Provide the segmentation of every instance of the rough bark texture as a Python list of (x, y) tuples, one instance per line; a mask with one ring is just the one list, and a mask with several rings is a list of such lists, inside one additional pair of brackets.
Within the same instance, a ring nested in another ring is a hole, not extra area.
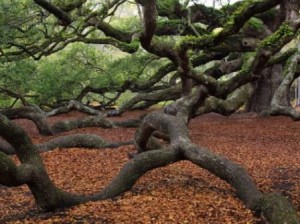
[(266, 110), (269, 110), (271, 105), (271, 101), (273, 97), (276, 90), (280, 84), (282, 80), (282, 66), (280, 65), (275, 65), (271, 68), (267, 68), (263, 70), (259, 79), (254, 83), (253, 84), (255, 89), (250, 99), (247, 104), (247, 111), (251, 111), (253, 112), (260, 113)]
[(250, 83), (246, 85), (241, 87), (228, 96), (226, 100), (220, 99), (215, 97), (211, 97), (207, 98), (203, 106), (197, 109), (195, 115), (199, 115), (211, 112), (216, 112), (223, 115), (229, 115), (236, 111), (240, 108), (247, 102), (250, 97), (251, 93), (253, 92), (253, 88)]
[(284, 115), (292, 117), (295, 121), (300, 119), (300, 114), (298, 111), (291, 107), (290, 101), (289, 98), (290, 92), (290, 88), (294, 80), (298, 77), (299, 77), (300, 73), (298, 73), (297, 68), (300, 61), (300, 57), (299, 52), (296, 52), (295, 54), (291, 56), (288, 62), (285, 67), (284, 78), (283, 80), (277, 89), (272, 99), (270, 113), (273, 115)]
[(300, 223), (299, 217), (298, 217), (296, 211), (295, 213), (295, 208), (293, 208), (285, 197), (279, 194), (275, 193), (265, 194), (264, 196), (258, 203), (257, 208), (268, 221), (273, 224), (280, 224), (284, 223), (291, 224), (296, 224)]
[(106, 119), (102, 116), (89, 116), (91, 117), (77, 119), (68, 121), (60, 121), (54, 124), (51, 129), (55, 133), (59, 133), (72, 130), (77, 128), (92, 127), (98, 127), (109, 128), (113, 127), (113, 123)]
[(67, 113), (73, 110), (79, 111), (90, 115), (100, 115), (101, 113), (101, 112), (90, 107), (86, 106), (79, 102), (74, 100), (70, 100), (67, 105), (54, 109), (46, 113), (46, 115), (47, 117), (54, 116), (64, 113)]
[(133, 141), (122, 142), (110, 143), (106, 141), (100, 137), (96, 135), (90, 134), (74, 134), (76, 135), (65, 136), (59, 137), (51, 140), (44, 143), (38, 144), (37, 147), (39, 152), (44, 152), (52, 150), (56, 148), (70, 148), (77, 147), (89, 149), (111, 148), (116, 148), (124, 145), (128, 145), (133, 144)]
[[(75, 135), (57, 137), (46, 142), (45, 142), (35, 145), (39, 153), (50, 151), (59, 148), (73, 148), (75, 147), (89, 149), (114, 148), (116, 148), (125, 145), (129, 145), (133, 144), (133, 141), (121, 142), (110, 143), (103, 139), (97, 135), (91, 134), (73, 134)], [(0, 152), (2, 152), (6, 154), (7, 155), (12, 155), (16, 154), (16, 150), (9, 144), (6, 141), (2, 140), (0, 142)]]
[(0, 114), (0, 134), (16, 151), (16, 153), (22, 164), (18, 167), (8, 157), (1, 153), (2, 168), (8, 168), (12, 174), (9, 179), (5, 178), (1, 184), (8, 186), (12, 185), (17, 186), (24, 184), (27, 184), (33, 195), (38, 206), (46, 210), (54, 209), (68, 205), (76, 204), (80, 201), (78, 197), (73, 197), (73, 195), (66, 193), (56, 188), (50, 179), (43, 164), (42, 160), (36, 148), (23, 130), (11, 122), (4, 116)]
[(1, 111), (2, 114), (6, 116), (10, 119), (16, 119), (25, 118), (33, 121), (41, 134), (46, 135), (51, 135), (53, 134), (51, 129), (48, 125), (45, 114), (40, 110), (36, 107), (32, 106), (30, 106), (26, 107), (13, 109), (9, 109), (7, 110)]

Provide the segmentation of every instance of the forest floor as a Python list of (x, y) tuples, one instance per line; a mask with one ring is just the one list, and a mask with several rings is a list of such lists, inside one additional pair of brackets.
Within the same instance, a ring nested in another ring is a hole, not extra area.
[[(0, 223), (126, 223), (130, 224), (141, 223), (160, 223), (233, 224), (265, 223), (260, 219), (256, 218), (236, 197), (233, 189), (227, 184), (206, 171), (186, 161), (182, 161), (168, 166), (151, 171), (141, 178), (130, 191), (115, 199), (96, 202), (87, 203), (63, 210), (46, 213), (39, 210), (35, 205), (32, 195), (27, 187), (7, 188), (0, 185)], [(262, 192), (280, 192), (290, 199), (298, 211), (300, 210), (300, 146), (299, 142), (300, 124), (285, 117), (259, 117), (253, 114), (236, 114), (226, 117), (215, 114), (208, 114), (192, 120), (189, 126), (191, 138), (196, 144), (206, 147), (244, 166)], [(85, 194), (98, 192), (106, 186), (128, 160), (127, 154), (134, 151), (133, 145), (114, 149), (103, 149), (93, 150), (80, 148), (64, 149), (58, 149), (42, 154), (48, 173), (57, 186), (67, 191)], [(122, 129), (82, 128), (62, 134), (69, 135), (75, 133), (96, 133), (111, 142), (133, 140), (134, 128)], [(26, 129), (36, 144), (58, 136), (46, 137), (39, 135), (33, 124), (27, 120), (17, 120), (16, 122)], [(48, 119), (51, 123), (61, 119), (69, 119), (86, 115), (74, 112)], [(128, 113), (117, 119), (124, 119), (138, 117), (142, 112), (137, 111)]]

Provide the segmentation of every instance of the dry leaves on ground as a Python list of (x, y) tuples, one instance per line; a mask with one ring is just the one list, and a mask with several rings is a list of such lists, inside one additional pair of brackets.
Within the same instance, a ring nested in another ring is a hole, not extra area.
[[(151, 171), (141, 178), (130, 191), (115, 199), (96, 202), (91, 202), (63, 210), (47, 213), (39, 211), (36, 207), (32, 195), (26, 186), (15, 188), (7, 188), (0, 185), (0, 223), (201, 223), (217, 224), (222, 223), (256, 223), (260, 221), (235, 197), (234, 190), (225, 183), (206, 171), (186, 161), (182, 161), (168, 166)], [(247, 169), (261, 190), (266, 192), (275, 191), (281, 192), (290, 199), (299, 210), (300, 206), (299, 196), (300, 188), (300, 168), (299, 164), (300, 158), (298, 135), (300, 128), (299, 124), (284, 117), (277, 117), (261, 118), (251, 114), (236, 114), (229, 117), (225, 117), (214, 114), (208, 114), (192, 120), (190, 124), (191, 138), (196, 144), (204, 146), (241, 164)], [(85, 194), (98, 192), (113, 178), (128, 160), (127, 153), (134, 151), (133, 145), (114, 149), (106, 149), (92, 150), (79, 148), (65, 149), (59, 149), (42, 154), (45, 163), (50, 176), (57, 185), (67, 191)], [(65, 136), (74, 133), (92, 133), (97, 134), (110, 141), (124, 141), (133, 139), (135, 129), (115, 129), (85, 128), (64, 133)], [(35, 143), (45, 141), (54, 137), (45, 137), (38, 135), (37, 131), (31, 122), (26, 120), (15, 121), (27, 130)], [(75, 111), (66, 115), (62, 115), (49, 120), (53, 122), (58, 119), (68, 119), (83, 116)], [(122, 117), (122, 119), (140, 116), (141, 112), (132, 112)]]

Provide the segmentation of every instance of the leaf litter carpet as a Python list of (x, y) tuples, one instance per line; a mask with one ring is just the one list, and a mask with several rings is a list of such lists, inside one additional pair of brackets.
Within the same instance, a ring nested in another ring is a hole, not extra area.
[[(42, 212), (36, 206), (29, 190), (26, 186), (9, 188), (0, 185), (0, 223), (105, 223), (110, 224), (117, 223), (155, 223), (160, 224), (171, 223), (236, 224), (264, 223), (264, 221), (256, 217), (237, 199), (232, 188), (227, 184), (208, 172), (186, 161), (182, 161), (168, 166), (151, 171), (142, 177), (129, 192), (112, 200), (85, 203), (71, 208), (50, 212)], [(192, 120), (189, 126), (192, 141), (232, 160), (243, 165), (263, 192), (279, 191), (291, 200), (296, 208), (300, 211), (300, 149), (299, 142), (300, 124), (285, 117), (259, 117), (253, 114), (236, 114), (226, 117), (215, 114), (208, 114)], [(135, 151), (133, 146), (126, 146), (113, 149), (97, 149), (93, 150), (80, 148), (64, 149), (58, 149), (42, 154), (48, 173), (57, 186), (67, 191), (83, 194), (89, 194), (98, 192), (106, 186), (128, 160), (127, 153)], [(135, 128), (120, 129), (83, 128), (61, 134), (66, 135), (77, 133), (90, 133), (97, 134), (112, 142), (119, 141), (125, 141), (133, 139)], [(16, 123), (25, 128), (35, 143), (46, 141), (57, 136), (46, 137), (39, 135), (33, 124), (27, 120), (17, 120)], [(48, 119), (50, 123), (62, 119), (68, 119), (77, 118), (84, 115), (77, 112), (73, 112)], [(146, 111), (128, 113), (117, 119), (135, 118)]]

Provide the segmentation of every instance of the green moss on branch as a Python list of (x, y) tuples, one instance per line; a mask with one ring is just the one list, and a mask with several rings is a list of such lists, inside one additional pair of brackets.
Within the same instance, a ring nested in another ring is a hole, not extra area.
[(268, 37), (263, 40), (260, 45), (264, 48), (270, 49), (282, 44), (285, 40), (294, 36), (295, 35), (294, 30), (288, 23), (283, 23), (279, 28), (278, 30)]

